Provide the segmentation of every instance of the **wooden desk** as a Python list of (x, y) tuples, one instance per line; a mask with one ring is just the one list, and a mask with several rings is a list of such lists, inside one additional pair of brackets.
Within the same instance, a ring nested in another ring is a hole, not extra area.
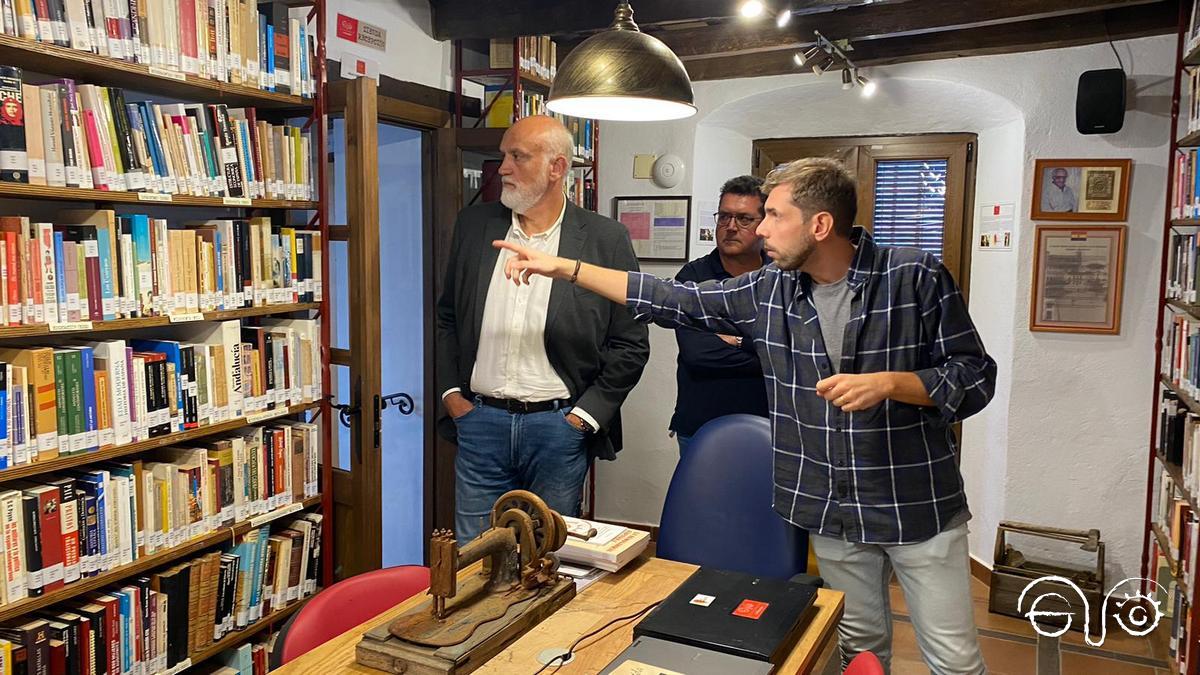
[[(664, 598), (698, 568), (693, 565), (652, 558), (634, 561), (618, 574), (608, 575), (589, 586), (574, 599), (475, 672), (492, 675), (531, 675), (543, 665), (534, 658), (542, 650), (551, 647), (567, 648), (582, 635), (597, 629), (613, 619), (634, 613), (647, 605)], [(423, 593), (365, 622), (273, 672), (287, 675), (337, 673), (377, 674), (381, 672), (355, 663), (355, 648), (363, 633), (382, 622), (393, 618), (424, 599)], [(835, 629), (842, 615), (844, 599), (841, 592), (821, 589), (816, 600), (816, 612), (787, 661), (776, 672), (781, 674), (810, 673), (820, 656), (836, 633)], [(617, 624), (579, 644), (574, 661), (556, 670), (548, 667), (546, 673), (573, 674), (597, 673), (631, 643), (633, 628), (638, 620), (628, 620)], [(460, 574), (474, 573), (478, 567), (472, 566)]]

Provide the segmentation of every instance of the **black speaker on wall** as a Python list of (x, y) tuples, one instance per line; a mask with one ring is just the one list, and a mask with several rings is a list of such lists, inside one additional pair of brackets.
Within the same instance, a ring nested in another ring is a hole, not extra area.
[(1126, 102), (1125, 72), (1119, 68), (1086, 71), (1081, 74), (1078, 81), (1076, 108), (1076, 127), (1080, 134), (1101, 134), (1116, 133), (1122, 129)]

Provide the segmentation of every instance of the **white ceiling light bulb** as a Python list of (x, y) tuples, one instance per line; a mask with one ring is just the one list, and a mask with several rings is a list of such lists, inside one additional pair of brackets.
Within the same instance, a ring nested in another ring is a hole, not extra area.
[(740, 12), (743, 17), (750, 18), (756, 18), (762, 15), (765, 10), (765, 6), (761, 0), (747, 0), (741, 5)]
[(790, 8), (781, 11), (776, 18), (777, 27), (781, 29), (785, 27), (789, 24), (792, 17), (792, 12)]
[(875, 82), (869, 80), (863, 76), (858, 76), (857, 81), (862, 89), (862, 96), (866, 98), (873, 96), (876, 90), (877, 86)]

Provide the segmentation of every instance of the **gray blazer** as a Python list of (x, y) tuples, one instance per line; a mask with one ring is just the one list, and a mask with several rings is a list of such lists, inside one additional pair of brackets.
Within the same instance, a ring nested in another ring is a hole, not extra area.
[[(549, 362), (570, 390), (572, 404), (581, 406), (600, 423), (602, 430), (588, 438), (588, 455), (612, 460), (622, 447), (619, 408), (639, 379), (649, 354), (647, 325), (635, 321), (630, 310), (562, 279), (552, 283), (545, 333), (545, 344)], [(465, 208), (459, 213), (455, 226), (442, 294), (437, 305), (438, 357), (436, 367), (437, 394), (458, 386), (468, 397), (490, 279), (499, 254), (492, 241), (504, 238), (511, 224), (512, 212), (497, 201)], [(614, 269), (638, 271), (638, 265), (626, 229), (620, 223), (568, 203), (562, 223), (558, 255)], [(440, 434), (454, 441), (456, 425), (443, 409), (437, 422)]]

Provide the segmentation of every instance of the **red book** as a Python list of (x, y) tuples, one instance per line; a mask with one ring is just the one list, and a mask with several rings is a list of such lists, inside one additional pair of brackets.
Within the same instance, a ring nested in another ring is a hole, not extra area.
[(30, 285), (30, 293), (35, 307), (43, 306), (43, 299), (42, 278), (39, 267), (36, 262), (40, 260), (38, 253), (38, 244), (35, 236), (29, 238), (26, 244), (26, 249), (27, 259), (30, 263), (30, 271), (29, 275)]
[(97, 189), (106, 191), (110, 189), (107, 178), (108, 174), (104, 164), (104, 156), (97, 124), (93, 111), (88, 108), (82, 111), (88, 149), (89, 161), (94, 184)]
[(184, 57), (192, 61), (188, 64), (192, 68), (198, 68), (198, 57), (197, 38), (196, 13), (195, 0), (179, 0), (179, 16), (180, 48)]
[(60, 504), (61, 496), (58, 487), (46, 485), (23, 485), (23, 493), (28, 496), (34, 496), (38, 501), (38, 510), (40, 525), (40, 539), (42, 550), (43, 593), (48, 593), (63, 587), (64, 583), (64, 550), (62, 537)]
[(84, 240), (86, 273), (88, 296), (88, 309), (90, 321), (103, 321), (104, 317), (102, 304), (103, 300), (101, 281), (99, 251), (94, 228), (88, 228)]
[(66, 648), (66, 644), (59, 640), (51, 639), (49, 642), (49, 657), (50, 675), (67, 675)]
[(106, 625), (105, 637), (107, 654), (109, 660), (108, 673), (113, 674), (118, 674), (122, 672), (121, 663), (121, 629), (120, 606), (118, 598), (108, 595), (94, 595), (89, 597), (90, 601), (103, 607)]
[(272, 432), (272, 445), (274, 456), (274, 487), (273, 494), (289, 493), (290, 480), (286, 470), (287, 455), (285, 445), (285, 430), (275, 429)]
[(9, 310), (8, 316), (3, 318), (8, 325), (20, 325), (22, 313), (22, 300), (20, 294), (20, 280), (21, 276), (19, 262), (22, 258), (18, 249), (19, 245), (19, 239), (17, 233), (12, 231), (5, 231), (4, 235), (8, 274), (6, 293)]

